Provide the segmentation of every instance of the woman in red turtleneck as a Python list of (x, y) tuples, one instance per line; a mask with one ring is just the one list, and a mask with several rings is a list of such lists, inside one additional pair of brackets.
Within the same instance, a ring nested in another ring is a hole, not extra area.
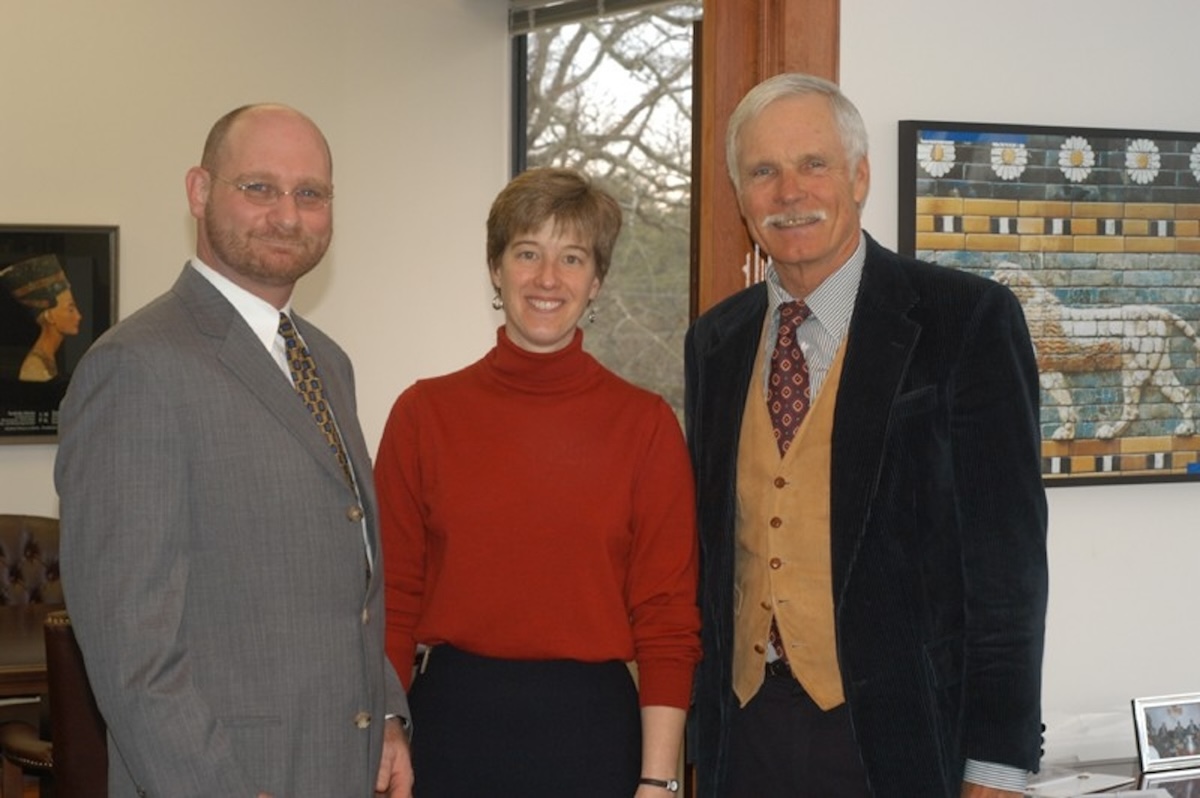
[[(687, 453), (677, 419), (662, 398), (623, 381), (584, 352), (578, 324), (601, 288), (621, 222), (620, 209), (611, 197), (571, 170), (535, 168), (515, 178), (497, 197), (489, 214), (487, 252), (490, 275), (506, 319), (494, 348), (476, 363), (456, 373), (415, 383), (398, 398), (388, 419), (376, 466), (386, 569), (389, 655), (402, 677), (411, 675), (417, 645), (428, 646), (409, 689), (414, 728), (413, 757), (417, 798), (496, 796), (598, 798), (667, 798), (673, 790), (694, 666), (699, 658), (693, 487)], [(625, 663), (637, 663), (637, 688)]]

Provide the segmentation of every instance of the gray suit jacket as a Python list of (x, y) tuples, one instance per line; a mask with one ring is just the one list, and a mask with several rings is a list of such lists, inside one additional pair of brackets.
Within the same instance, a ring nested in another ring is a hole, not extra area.
[(295, 321), (318, 365), (361, 486), (356, 497), (307, 410), (276, 363), (228, 301), (195, 270), (187, 266), (172, 289), (97, 340), (77, 368), (60, 411), (60, 447), (54, 473), (61, 503), (63, 587), (97, 700), (109, 726), (111, 796), (254, 796), (260, 790), (282, 797), (370, 796), (380, 757), (385, 712), (408, 714), (403, 689), (383, 653), (382, 568), (367, 579), (361, 518), (365, 517), (372, 554), (379, 563), (376, 505), (368, 451), (357, 421), (351, 363), (335, 342), (302, 320)]

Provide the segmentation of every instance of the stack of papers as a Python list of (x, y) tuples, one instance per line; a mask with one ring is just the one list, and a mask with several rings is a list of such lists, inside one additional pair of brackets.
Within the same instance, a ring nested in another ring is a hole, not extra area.
[[(1135, 777), (1100, 773), (1074, 771), (1065, 773), (1061, 770), (1055, 768), (1052, 772), (1036, 773), (1031, 779), (1026, 794), (1032, 798), (1070, 798), (1091, 794), (1118, 787), (1130, 785), (1135, 782)], [(1112, 798), (1116, 796), (1143, 796), (1147, 798), (1170, 798), (1169, 794), (1161, 790), (1109, 793)]]

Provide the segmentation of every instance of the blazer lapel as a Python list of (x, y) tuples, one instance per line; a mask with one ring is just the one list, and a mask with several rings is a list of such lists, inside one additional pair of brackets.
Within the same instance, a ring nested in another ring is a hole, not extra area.
[(760, 284), (740, 293), (708, 312), (690, 332), (688, 432), (697, 486), (699, 535), (702, 575), (701, 605), (706, 618), (712, 621), (704, 633), (706, 656), (722, 663), (723, 675), (718, 678), (728, 686), (728, 652), (732, 651), (733, 633), (732, 619), (736, 520), (736, 453), (755, 354), (766, 306), (766, 287)]
[(887, 253), (868, 237), (868, 251), (856, 304), (847, 336), (847, 347), (832, 435), (831, 490), (831, 539), (835, 602), (839, 600), (865, 531), (868, 510), (878, 486), (883, 459), (886, 435), (892, 408), (905, 376), (922, 327), (907, 316), (917, 299), (914, 289)]
[(761, 330), (767, 303), (765, 286), (760, 283), (741, 295), (718, 316), (713, 318), (713, 329), (705, 350), (696, 353), (704, 361), (700, 370), (709, 384), (697, 387), (703, 403), (696, 421), (706, 448), (699, 455), (704, 462), (698, 464), (699, 468), (727, 484), (715, 487), (722, 491), (728, 490), (736, 474), (735, 458), (728, 454), (737, 451), (742, 416), (751, 382), (755, 351), (761, 336)]
[[(354, 473), (360, 507), (370, 516), (367, 523), (368, 543), (373, 561), (377, 563), (380, 546), (374, 517), (376, 504), (371, 458), (357, 415), (352, 367), (344, 354), (323, 334), (315, 330), (301, 317), (294, 314), (293, 318), (301, 335), (310, 349), (321, 371), (326, 396), (335, 413), (339, 431)], [(333, 468), (344, 483), (344, 476), (332, 457), (326, 457), (323, 461), (327, 468)], [(381, 569), (375, 566), (372, 573), (379, 573)], [(325, 439), (318, 434), (323, 445)], [(322, 449), (328, 455), (328, 447)]]
[(346, 478), (307, 408), (297, 395), (289, 380), (234, 308), (205, 278), (188, 266), (173, 288), (191, 312), (199, 330), (219, 342), (217, 356), (220, 362), (233, 373), (275, 418), (297, 439), (321, 466), (343, 482)]

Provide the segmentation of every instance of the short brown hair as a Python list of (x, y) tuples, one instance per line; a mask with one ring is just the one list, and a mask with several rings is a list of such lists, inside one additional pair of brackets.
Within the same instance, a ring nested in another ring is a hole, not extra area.
[(574, 170), (548, 167), (527, 170), (511, 180), (493, 202), (487, 221), (487, 259), (489, 271), (495, 268), (508, 245), (517, 236), (537, 230), (549, 219), (554, 219), (556, 229), (572, 229), (591, 243), (597, 277), (603, 282), (610, 265), (613, 249), (622, 224), (622, 215), (618, 203), (610, 194), (594, 185), (588, 177)]

